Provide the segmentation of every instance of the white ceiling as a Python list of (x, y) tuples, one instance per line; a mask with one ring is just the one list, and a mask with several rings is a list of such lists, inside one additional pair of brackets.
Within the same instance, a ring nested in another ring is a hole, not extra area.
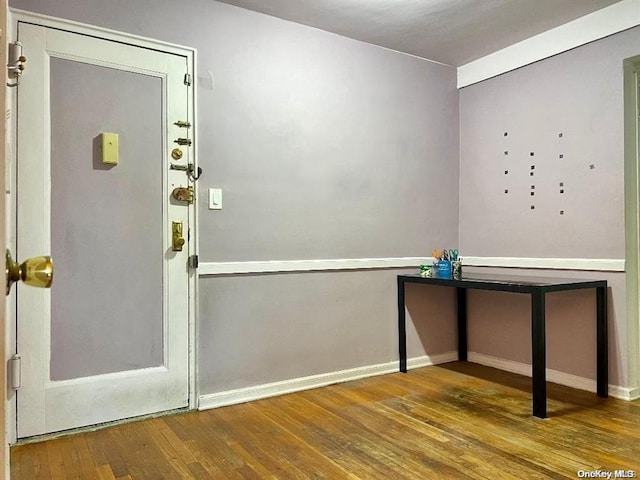
[(460, 66), (513, 44), (613, 4), (621, 0), (267, 0), (218, 0), (223, 2), (381, 46), (454, 66)]

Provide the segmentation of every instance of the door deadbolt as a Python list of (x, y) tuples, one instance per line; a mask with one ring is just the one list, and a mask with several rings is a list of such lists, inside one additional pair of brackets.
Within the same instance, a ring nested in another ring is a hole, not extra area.
[(173, 221), (172, 224), (172, 251), (182, 251), (182, 248), (185, 243), (185, 240), (183, 236), (183, 226), (182, 222), (177, 222)]
[(186, 202), (193, 205), (194, 199), (194, 192), (193, 187), (177, 187), (172, 190), (172, 195), (175, 200)]
[(50, 256), (45, 256), (29, 258), (20, 264), (13, 261), (10, 251), (6, 249), (6, 295), (9, 295), (12, 284), (21, 280), (27, 285), (42, 288), (48, 288), (52, 285), (54, 268), (52, 260)]

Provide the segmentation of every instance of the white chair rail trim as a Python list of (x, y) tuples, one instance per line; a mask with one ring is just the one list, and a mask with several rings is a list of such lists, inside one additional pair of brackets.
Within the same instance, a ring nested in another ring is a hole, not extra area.
[[(256, 261), (238, 262), (201, 262), (198, 268), (198, 276), (205, 276), (299, 272), (372, 269), (417, 268), (421, 264), (430, 263), (434, 260), (430, 257), (395, 257), (389, 258), (331, 259), (291, 260)], [(619, 259), (544, 258), (497, 257), (466, 256), (462, 258), (464, 266), (536, 269), (601, 271), (624, 272), (625, 268), (625, 259)]]

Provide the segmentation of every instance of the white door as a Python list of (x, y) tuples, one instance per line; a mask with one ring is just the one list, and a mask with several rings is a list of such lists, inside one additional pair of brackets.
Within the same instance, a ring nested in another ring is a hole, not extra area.
[[(186, 171), (169, 167), (188, 165), (192, 147), (175, 143), (178, 138), (191, 138), (189, 127), (174, 124), (190, 121), (187, 57), (41, 26), (18, 23), (18, 36), (28, 60), (18, 88), (16, 259), (51, 253), (55, 269), (51, 291), (17, 285), (17, 350), (22, 360), (22, 385), (17, 394), (17, 431), (20, 438), (188, 406), (189, 394), (189, 240), (189, 204), (171, 198), (172, 188), (190, 185)], [(110, 159), (117, 156), (118, 164), (103, 163), (102, 133), (117, 133), (118, 145)], [(181, 252), (173, 250), (172, 222), (182, 222), (184, 245)], [(168, 158), (173, 148), (180, 148), (183, 157), (176, 160)]]

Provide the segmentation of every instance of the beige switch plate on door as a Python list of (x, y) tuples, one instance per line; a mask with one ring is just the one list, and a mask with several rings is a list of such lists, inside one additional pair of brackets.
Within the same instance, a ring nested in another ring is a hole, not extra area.
[(114, 133), (103, 132), (101, 135), (102, 161), (104, 164), (117, 165), (119, 161), (119, 147), (118, 134)]

